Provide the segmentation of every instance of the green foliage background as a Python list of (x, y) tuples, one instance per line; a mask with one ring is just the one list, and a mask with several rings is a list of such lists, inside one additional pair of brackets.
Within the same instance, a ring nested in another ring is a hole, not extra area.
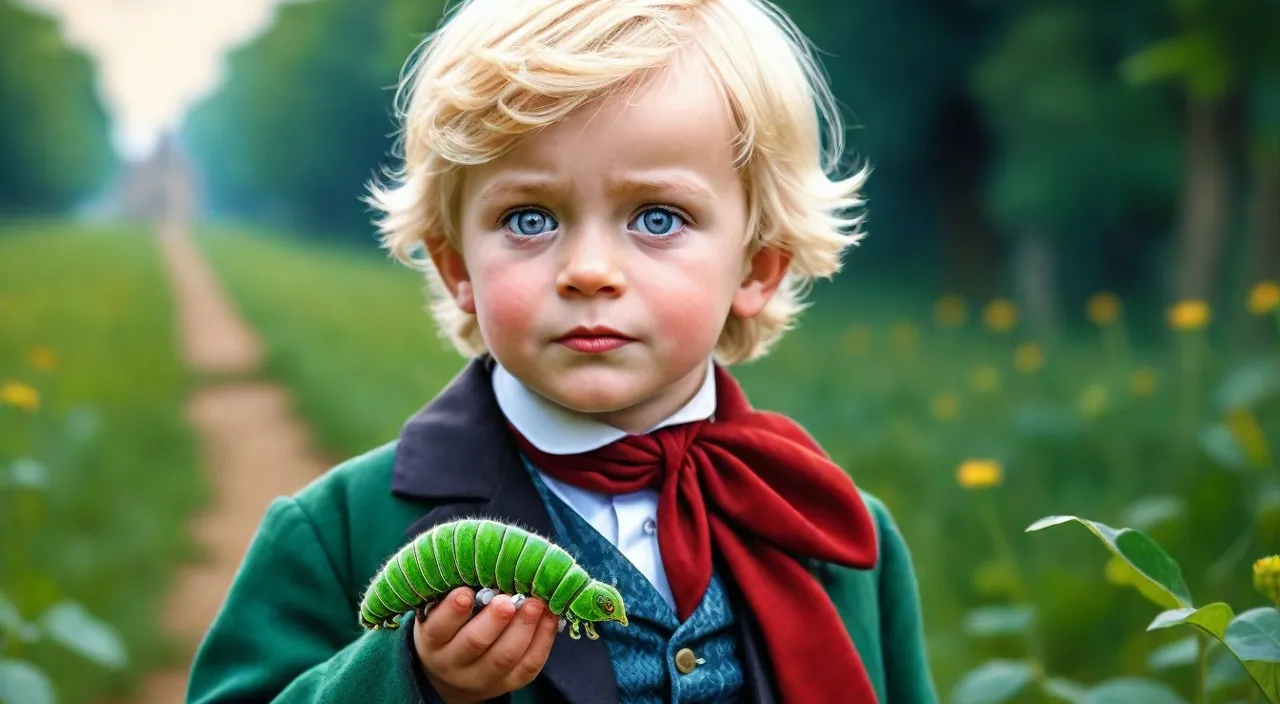
[[(1146, 632), (1156, 607), (1122, 581), (1123, 573), (1083, 531), (1021, 532), (1044, 514), (1073, 514), (1146, 531), (1180, 562), (1197, 605), (1223, 599), (1239, 611), (1268, 602), (1248, 581), (1251, 560), (1280, 549), (1278, 350), (1274, 313), (1251, 311), (1247, 299), (1258, 282), (1280, 280), (1280, 0), (868, 0), (780, 0), (815, 45), (849, 122), (847, 166), (870, 162), (868, 240), (850, 255), (841, 278), (816, 290), (817, 305), (770, 359), (738, 371), (756, 402), (800, 418), (859, 481), (891, 506), (915, 552), (937, 680), (948, 694), (982, 663), (998, 662), (993, 681), (1019, 676), (1010, 663), (1030, 658), (1055, 675), (1088, 684), (1119, 675), (1159, 676), (1191, 700), (1197, 680), (1178, 631)], [(287, 382), (335, 460), (384, 441), (461, 366), (428, 324), (419, 280), (378, 254), (362, 194), (396, 156), (392, 98), (406, 60), (444, 11), (440, 0), (313, 0), (281, 5), (271, 26), (228, 56), (225, 81), (191, 109), (177, 137), (198, 165), (205, 216), (204, 245), (243, 311), (268, 340), (270, 374)], [(120, 227), (89, 236), (73, 225), (16, 220), (0, 231), (0, 381), (35, 379), (22, 361), (31, 346), (49, 344), (68, 360), (44, 390), (49, 424), (76, 403), (109, 410), (112, 441), (91, 446), (81, 464), (48, 467), (57, 489), (41, 501), (13, 554), (40, 554), (39, 570), (1, 574), (0, 631), (9, 626), (7, 603), (31, 620), (62, 598), (77, 600), (118, 631), (129, 666), (61, 677), (70, 661), (61, 646), (17, 647), (10, 635), (0, 656), (30, 655), (67, 685), (72, 701), (121, 690), (165, 651), (153, 623), (170, 567), (186, 550), (179, 539), (181, 521), (199, 501), (199, 479), (175, 410), (187, 383), (173, 358), (164, 291), (139, 228)], [(0, 0), (0, 215), (63, 218), (112, 189), (122, 175), (93, 61), (68, 45), (56, 22), (11, 0)], [(957, 483), (957, 466), (975, 457), (1000, 463), (1004, 482), (987, 492), (967, 491)], [(1166, 308), (1179, 298), (1204, 299), (1212, 313), (1203, 330), (1171, 330)], [(28, 453), (29, 425), (0, 426), (0, 478)], [(1120, 321), (1101, 326), (1086, 315), (1088, 297), (1104, 289), (1121, 295)], [(1009, 331), (983, 324), (984, 306), (1006, 296), (1019, 316)], [(937, 313), (942, 294), (959, 294), (966, 305), (964, 322)], [(1226, 667), (1217, 699), (1248, 696), (1249, 689)], [(1154, 386), (1135, 392), (1138, 369)]]

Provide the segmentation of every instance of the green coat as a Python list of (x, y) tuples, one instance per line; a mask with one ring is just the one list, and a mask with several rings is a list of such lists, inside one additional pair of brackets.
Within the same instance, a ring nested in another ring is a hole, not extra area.
[[(293, 704), (439, 702), (417, 665), (409, 629), (363, 632), (357, 622), (361, 594), (385, 560), (420, 531), (455, 518), (482, 515), (524, 525), (554, 538), (550, 520), (512, 443), (489, 384), (490, 359), (474, 360), (437, 398), (406, 424), (399, 439), (337, 466), (291, 497), (279, 497), (270, 505), (218, 614), (197, 651), (189, 680), (188, 703), (273, 702)], [(882, 704), (931, 704), (938, 701), (926, 660), (917, 589), (907, 548), (884, 505), (864, 493), (879, 528), (879, 563), (867, 572), (823, 564), (818, 572), (854, 641)], [(559, 635), (543, 671), (531, 686), (501, 700), (524, 704), (610, 704), (618, 700), (613, 673), (603, 641), (575, 640)], [(741, 618), (740, 640), (750, 702), (775, 702), (769, 671), (749, 618)]]

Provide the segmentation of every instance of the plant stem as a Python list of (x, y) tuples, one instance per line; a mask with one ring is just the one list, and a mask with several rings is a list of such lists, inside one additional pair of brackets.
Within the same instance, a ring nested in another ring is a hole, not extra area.
[(1197, 632), (1196, 638), (1197, 648), (1197, 654), (1196, 658), (1197, 664), (1197, 701), (1201, 704), (1208, 704), (1209, 700), (1207, 675), (1208, 677), (1208, 648), (1209, 644), (1206, 636)]
[[(984, 522), (992, 538), (998, 559), (1002, 561), (1009, 567), (1012, 578), (1011, 592), (1016, 601), (1027, 607), (1031, 606), (1029, 595), (1019, 561), (1001, 527), (995, 503), (990, 491), (984, 491), (979, 501)], [(1049, 702), (1049, 696), (1045, 689), (1046, 684), (1045, 669), (1038, 636), (1038, 615), (1035, 615), (1026, 635), (1028, 651), (1033, 664), (1034, 678), (1043, 698)]]
[(1193, 438), (1195, 433), (1196, 419), (1198, 415), (1199, 395), (1199, 358), (1201, 338), (1199, 334), (1187, 332), (1181, 334), (1181, 365), (1183, 388), (1183, 430), (1185, 438)]
[(1245, 551), (1248, 547), (1254, 531), (1254, 526), (1250, 524), (1222, 554), (1216, 562), (1207, 570), (1207, 577), (1213, 584), (1219, 584), (1240, 561), (1244, 556)]

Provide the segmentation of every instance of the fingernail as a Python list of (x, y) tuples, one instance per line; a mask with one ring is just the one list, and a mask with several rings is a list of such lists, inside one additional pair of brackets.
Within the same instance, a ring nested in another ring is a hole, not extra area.
[(507, 595), (500, 595), (500, 603), (496, 597), (492, 605), (492, 606), (496, 606), (499, 616), (504, 618), (508, 618), (514, 615), (516, 609)]
[(464, 609), (471, 606), (471, 594), (464, 592), (457, 595), (455, 602), (459, 607)]

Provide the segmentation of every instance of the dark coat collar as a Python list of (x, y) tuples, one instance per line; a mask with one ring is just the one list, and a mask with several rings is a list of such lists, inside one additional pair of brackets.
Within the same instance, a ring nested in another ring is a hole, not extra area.
[(434, 399), (405, 424), (397, 445), (393, 472), (392, 489), (396, 495), (436, 502), (443, 500), (467, 500), (486, 501), (492, 498), (506, 469), (518, 463), (518, 456), (493, 392), (491, 378), (494, 362), (490, 356), (470, 361)]
[[(493, 393), (491, 378), (494, 361), (487, 356), (472, 361), (424, 408), (405, 424), (397, 446), (392, 481), (393, 494), (426, 502), (433, 507), (405, 531), (406, 541), (437, 524), (460, 518), (482, 516), (524, 527), (555, 540), (552, 522), (522, 462)], [(615, 675), (603, 640), (571, 640), (566, 633), (559, 635), (539, 678), (550, 682), (569, 704), (615, 704), (618, 700)], [(741, 600), (735, 592), (735, 612), (739, 615), (741, 648), (748, 695), (744, 700), (762, 704), (772, 704), (776, 699), (771, 690), (763, 643)]]

